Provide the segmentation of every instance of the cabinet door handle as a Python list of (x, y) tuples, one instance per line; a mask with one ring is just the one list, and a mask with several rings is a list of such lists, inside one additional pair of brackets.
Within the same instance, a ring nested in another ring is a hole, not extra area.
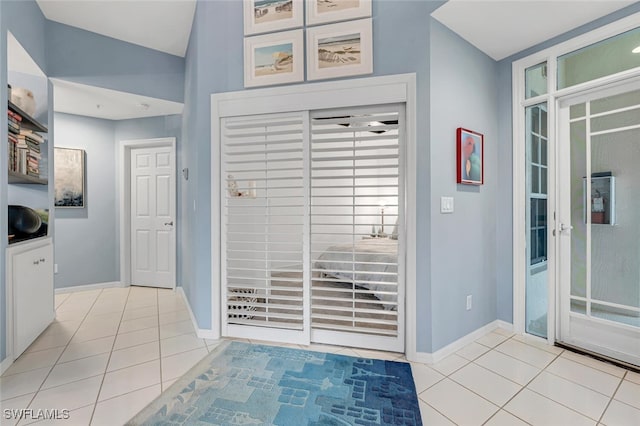
[(37, 260), (33, 261), (34, 266), (35, 265), (37, 265), (41, 262), (38, 260)]
[(41, 262), (43, 263), (47, 260), (45, 258), (41, 258), (40, 261)]

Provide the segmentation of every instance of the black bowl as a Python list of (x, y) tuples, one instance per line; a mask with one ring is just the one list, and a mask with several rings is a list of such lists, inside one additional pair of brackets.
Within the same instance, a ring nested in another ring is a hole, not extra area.
[(9, 234), (32, 234), (37, 232), (40, 228), (42, 224), (42, 220), (35, 210), (28, 207), (17, 205), (8, 205), (8, 222)]

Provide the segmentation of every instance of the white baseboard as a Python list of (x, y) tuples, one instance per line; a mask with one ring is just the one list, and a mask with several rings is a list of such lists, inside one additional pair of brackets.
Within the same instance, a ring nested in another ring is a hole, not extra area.
[(505, 321), (501, 320), (497, 320), (494, 322), (496, 322), (498, 326), (497, 328), (500, 328), (510, 332), (513, 332), (514, 328), (514, 325)]
[(433, 364), (438, 362), (461, 349), (484, 335), (498, 328), (504, 329), (507, 331), (512, 331), (513, 325), (501, 320), (496, 320), (466, 335), (433, 353), (429, 353), (417, 352), (415, 358), (409, 360), (428, 364)]
[(188, 299), (182, 287), (176, 287), (176, 291), (181, 295), (186, 305), (193, 325), (197, 335), (199, 338), (215, 340), (218, 340), (220, 337), (219, 333), (215, 333), (213, 329), (202, 329), (198, 327), (198, 323), (192, 310)]
[(74, 292), (91, 290), (108, 288), (121, 287), (128, 287), (119, 281), (114, 281), (112, 282), (107, 282), (92, 284), (73, 286), (60, 288), (56, 288), (55, 291), (56, 294), (61, 294)]
[(4, 374), (4, 373), (13, 363), (13, 361), (9, 355), (7, 355), (7, 357), (1, 362), (0, 363), (0, 375)]

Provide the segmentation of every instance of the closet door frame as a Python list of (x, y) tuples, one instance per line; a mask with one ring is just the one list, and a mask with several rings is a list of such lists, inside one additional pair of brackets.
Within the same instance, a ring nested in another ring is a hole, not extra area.
[[(211, 137), (212, 141), (211, 160), (212, 169), (220, 171), (221, 167), (221, 119), (226, 117), (336, 108), (398, 103), (404, 103), (406, 107), (406, 159), (416, 159), (416, 74), (403, 74), (398, 75), (298, 85), (223, 93), (211, 95)], [(407, 161), (405, 171), (405, 180), (406, 254), (405, 301), (398, 301), (405, 303), (405, 353), (409, 359), (417, 358), (416, 343), (416, 173), (417, 166), (416, 161)], [(212, 238), (212, 275), (211, 308), (212, 339), (221, 337), (222, 324), (221, 305), (221, 249), (220, 238)], [(221, 173), (211, 173), (211, 211), (212, 231), (220, 235), (222, 222), (221, 199)]]

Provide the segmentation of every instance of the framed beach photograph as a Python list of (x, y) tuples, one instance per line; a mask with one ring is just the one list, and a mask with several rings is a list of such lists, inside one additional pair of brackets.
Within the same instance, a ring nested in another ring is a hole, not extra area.
[(303, 30), (294, 30), (264, 35), (244, 38), (244, 79), (245, 87), (252, 87), (286, 83), (301, 82), (304, 78)]
[(458, 128), (456, 133), (457, 167), (457, 183), (463, 184), (482, 185), (484, 177), (484, 169), (483, 165), (484, 159), (484, 136), (477, 132), (462, 128)]
[(244, 0), (243, 4), (244, 8), (244, 34), (246, 35), (277, 31), (299, 27), (303, 27), (303, 0)]
[(353, 19), (360, 18), (370, 17), (372, 13), (371, 0), (306, 0), (306, 25), (314, 25)]
[(316, 80), (366, 74), (373, 73), (372, 22), (370, 18), (359, 20), (307, 28), (307, 80)]
[(85, 192), (84, 188), (85, 178), (85, 151), (81, 149), (61, 148), (54, 148), (54, 206), (60, 208), (85, 208)]

